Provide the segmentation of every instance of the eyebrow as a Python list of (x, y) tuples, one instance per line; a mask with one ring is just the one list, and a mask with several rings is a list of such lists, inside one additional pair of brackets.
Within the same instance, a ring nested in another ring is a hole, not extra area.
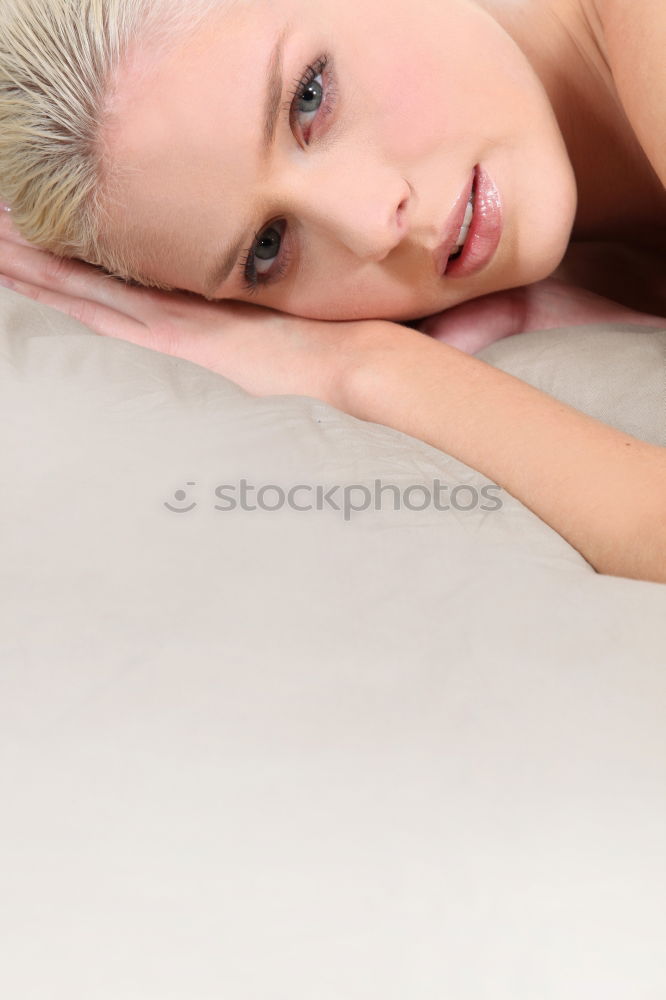
[[(285, 42), (288, 29), (284, 28), (279, 36), (270, 57), (268, 67), (268, 79), (265, 99), (262, 156), (262, 162), (266, 163), (276, 138), (283, 84), (283, 62)], [(220, 257), (208, 271), (204, 283), (204, 295), (212, 297), (217, 288), (226, 280), (233, 269), (236, 261), (244, 248), (245, 233), (226, 246)]]

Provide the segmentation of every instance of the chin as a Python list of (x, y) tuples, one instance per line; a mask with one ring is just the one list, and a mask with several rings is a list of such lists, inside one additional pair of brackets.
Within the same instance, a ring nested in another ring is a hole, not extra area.
[(558, 268), (565, 256), (569, 245), (571, 231), (567, 230), (565, 234), (537, 252), (529, 259), (524, 271), (524, 276), (519, 284), (523, 285), (535, 283), (548, 277)]
[(468, 298), (479, 297), (492, 292), (533, 284), (547, 278), (558, 268), (566, 254), (569, 245), (573, 218), (572, 214), (570, 227), (561, 225), (551, 230), (551, 236), (531, 241), (525, 245), (514, 249), (509, 259), (498, 263), (497, 271), (493, 274), (489, 269), (484, 283), (481, 273), (476, 289), (470, 286)]

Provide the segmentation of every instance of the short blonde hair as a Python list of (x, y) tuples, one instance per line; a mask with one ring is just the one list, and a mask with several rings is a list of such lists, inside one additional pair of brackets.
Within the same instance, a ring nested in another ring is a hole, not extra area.
[(169, 288), (138, 271), (132, 247), (120, 232), (111, 233), (105, 204), (118, 180), (116, 169), (105, 160), (102, 138), (119, 69), (136, 45), (157, 56), (195, 30), (211, 12), (227, 8), (238, 0), (0, 0), (0, 199), (10, 204), (14, 223), (21, 234), (34, 245), (60, 256), (77, 258), (106, 269), (110, 274), (153, 287)]

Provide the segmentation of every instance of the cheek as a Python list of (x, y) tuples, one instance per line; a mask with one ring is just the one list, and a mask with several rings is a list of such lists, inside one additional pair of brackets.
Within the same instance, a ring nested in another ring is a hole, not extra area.
[(434, 60), (407, 58), (402, 53), (399, 58), (392, 59), (389, 70), (382, 68), (377, 90), (380, 101), (378, 122), (380, 126), (380, 136), (387, 153), (414, 159), (429, 153), (441, 146), (450, 130), (452, 122), (446, 111), (446, 102), (444, 98), (446, 87), (441, 65), (435, 65)]
[[(462, 116), (460, 82), (457, 77), (463, 58), (454, 54), (460, 33), (468, 27), (458, 12), (451, 16), (450, 0), (417, 0), (422, 5), (421, 16), (405, 17), (403, 0), (363, 0), (354, 19), (354, 28), (345, 39), (344, 51), (349, 61), (349, 72), (353, 85), (353, 97), (363, 129), (375, 136), (381, 150), (388, 157), (416, 160), (433, 153), (458, 131), (455, 119)], [(370, 45), (362, 40), (372, 38), (375, 44)]]
[[(362, 99), (365, 119), (374, 129), (387, 155), (414, 161), (434, 153), (461, 152), (470, 144), (494, 137), (495, 141), (519, 131), (520, 114), (514, 113), (534, 101), (534, 84), (527, 63), (522, 65), (512, 44), (495, 24), (463, 7), (452, 7), (449, 14), (429, 32), (388, 34), (374, 52), (364, 53), (363, 62), (356, 64), (356, 99)], [(363, 65), (362, 74), (358, 73), (358, 65)]]

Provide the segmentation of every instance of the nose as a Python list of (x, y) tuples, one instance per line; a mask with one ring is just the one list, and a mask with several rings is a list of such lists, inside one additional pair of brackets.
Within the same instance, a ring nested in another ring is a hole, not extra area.
[(353, 166), (348, 162), (334, 164), (329, 153), (316, 167), (307, 162), (303, 172), (294, 171), (292, 162), (289, 174), (289, 193), (286, 199), (292, 208), (297, 219), (323, 236), (336, 241), (360, 259), (380, 262), (396, 249), (409, 233), (409, 209), (412, 192), (410, 184), (396, 170), (363, 161), (355, 156)]

